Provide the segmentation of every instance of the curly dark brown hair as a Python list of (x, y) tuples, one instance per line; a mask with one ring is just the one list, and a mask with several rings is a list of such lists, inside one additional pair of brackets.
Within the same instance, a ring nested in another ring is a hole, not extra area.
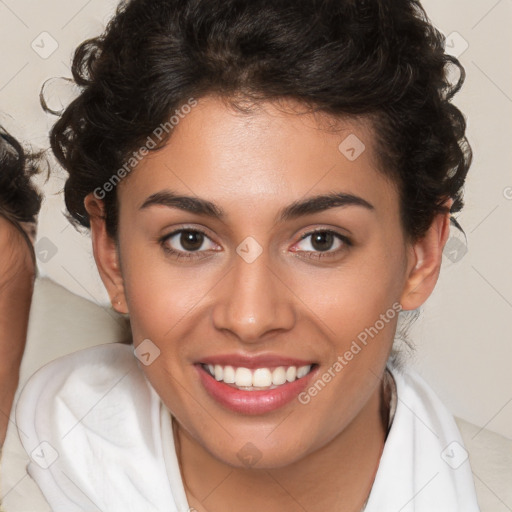
[(34, 223), (40, 210), (42, 198), (40, 194), (30, 179), (39, 172), (40, 153), (27, 152), (18, 141), (18, 140), (0, 126), (0, 213), (17, 226), (21, 222)]
[[(297, 100), (313, 111), (320, 111), (338, 117), (366, 117), (371, 120), (377, 140), (377, 151), (382, 170), (394, 180), (400, 193), (402, 220), (405, 233), (413, 239), (421, 237), (429, 227), (436, 213), (446, 210), (446, 199), (453, 198), (452, 214), (463, 206), (462, 189), (471, 161), (471, 149), (465, 136), (466, 123), (462, 114), (450, 101), (463, 84), (465, 72), (457, 59), (445, 53), (445, 38), (430, 22), (418, 0), (201, 0), (132, 0), (121, 4), (102, 36), (85, 41), (76, 49), (72, 66), (73, 78), (83, 91), (65, 110), (51, 131), (51, 144), (56, 157), (69, 174), (65, 187), (65, 201), (73, 222), (89, 227), (89, 219), (83, 203), (85, 196), (106, 183), (151, 133), (188, 99), (213, 94), (226, 98), (245, 98), (255, 102), (288, 98)], [(115, 189), (104, 196), (107, 228), (111, 237), (117, 233), (117, 204)], [(448, 79), (451, 66), (459, 69), (459, 78), (455, 84)]]

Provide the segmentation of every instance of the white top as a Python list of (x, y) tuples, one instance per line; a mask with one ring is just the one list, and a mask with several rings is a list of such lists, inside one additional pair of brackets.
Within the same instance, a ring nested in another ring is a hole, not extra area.
[[(16, 419), (22, 444), (30, 457), (28, 472), (37, 483), (54, 512), (186, 512), (190, 510), (182, 482), (174, 445), (170, 414), (144, 376), (129, 345), (107, 344), (79, 351), (56, 360), (43, 367), (31, 377), (22, 392), (16, 408)], [(390, 367), (397, 388), (397, 407), (365, 512), (475, 512), (479, 511), (467, 454), (453, 418), (426, 383), (413, 371), (402, 372)]]

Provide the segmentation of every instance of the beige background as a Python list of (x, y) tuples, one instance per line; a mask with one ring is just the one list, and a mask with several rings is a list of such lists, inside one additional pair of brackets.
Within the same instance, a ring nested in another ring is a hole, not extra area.
[[(512, 347), (510, 330), (512, 314), (512, 165), (511, 137), (512, 133), (512, 68), (510, 64), (512, 0), (425, 0), (423, 4), (432, 20), (448, 37), (449, 51), (458, 54), (467, 72), (467, 83), (455, 101), (468, 117), (468, 133), (475, 155), (466, 190), (466, 209), (459, 218), (468, 236), (468, 252), (464, 254), (464, 245), (452, 240), (437, 290), (424, 309), (411, 334), (417, 346), (414, 363), (454, 413), (469, 421), (512, 438)], [(56, 118), (43, 113), (38, 101), (41, 84), (50, 77), (70, 76), (69, 67), (73, 48), (84, 39), (99, 34), (118, 2), (111, 0), (0, 0), (0, 46), (2, 50), (0, 71), (0, 122), (19, 138), (31, 142), (36, 149), (48, 148), (47, 133)], [(64, 176), (56, 167), (54, 177), (43, 187), (46, 197), (40, 218), (37, 248), (40, 274), (49, 276), (72, 291), (98, 303), (105, 303), (107, 299), (92, 259), (89, 238), (76, 232), (62, 214), (64, 207), (61, 192)], [(57, 109), (73, 95), (73, 89), (53, 80), (49, 86), (50, 106)]]

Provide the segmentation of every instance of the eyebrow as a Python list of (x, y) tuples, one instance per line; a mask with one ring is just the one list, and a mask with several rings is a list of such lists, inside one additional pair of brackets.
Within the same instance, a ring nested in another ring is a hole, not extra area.
[[(292, 203), (281, 210), (278, 214), (278, 221), (282, 222), (298, 218), (302, 216), (313, 214), (337, 207), (357, 206), (371, 211), (375, 210), (374, 206), (364, 199), (358, 196), (349, 193), (337, 192), (311, 197), (304, 200), (299, 200)], [(149, 196), (144, 202), (140, 208), (140, 210), (146, 209), (152, 206), (165, 206), (171, 208), (176, 208), (191, 213), (210, 217), (222, 220), (226, 218), (227, 216), (223, 209), (208, 200), (177, 194), (169, 190), (163, 190)]]

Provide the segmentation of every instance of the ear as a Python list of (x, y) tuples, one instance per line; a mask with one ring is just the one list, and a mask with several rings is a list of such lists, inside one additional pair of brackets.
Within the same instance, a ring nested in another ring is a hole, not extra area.
[(109, 235), (106, 228), (104, 202), (98, 199), (91, 192), (84, 200), (84, 205), (89, 215), (94, 258), (102, 280), (108, 292), (113, 308), (120, 313), (127, 314), (128, 310), (118, 253), (116, 240)]
[(444, 204), (448, 207), (448, 212), (437, 214), (426, 234), (411, 246), (408, 269), (408, 275), (401, 299), (401, 303), (404, 310), (412, 310), (417, 308), (423, 304), (431, 294), (438, 280), (442, 260), (443, 250), (449, 235), (450, 229), (450, 216), (449, 209), (454, 201), (450, 200)]

